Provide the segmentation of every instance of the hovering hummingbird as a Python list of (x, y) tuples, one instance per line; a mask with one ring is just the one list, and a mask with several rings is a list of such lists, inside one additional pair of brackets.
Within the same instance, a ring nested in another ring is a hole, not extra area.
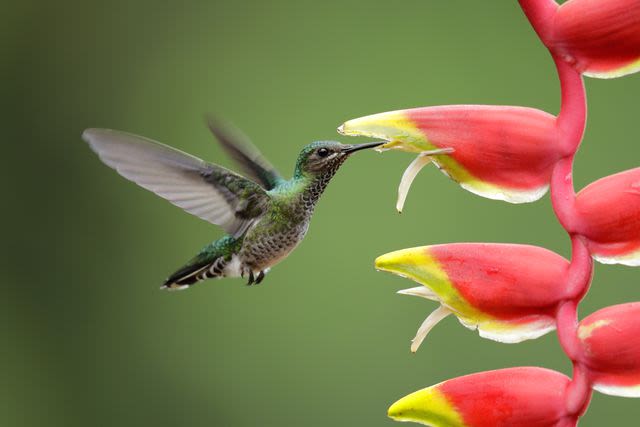
[(330, 180), (348, 157), (357, 151), (382, 145), (384, 141), (353, 145), (347, 145), (332, 141), (318, 141), (305, 146), (299, 154), (292, 179), (286, 181), (248, 140), (236, 130), (211, 119), (207, 124), (217, 140), (225, 150), (243, 169), (249, 179), (218, 165), (210, 163), (160, 143), (135, 135), (108, 129), (86, 129), (82, 136), (104, 163), (114, 169), (121, 175), (198, 217), (223, 228), (228, 234), (204, 247), (193, 259), (166, 279), (161, 288), (174, 290), (183, 289), (208, 278), (247, 277), (248, 285), (261, 283), (270, 268), (285, 258), (304, 239), (316, 204)]

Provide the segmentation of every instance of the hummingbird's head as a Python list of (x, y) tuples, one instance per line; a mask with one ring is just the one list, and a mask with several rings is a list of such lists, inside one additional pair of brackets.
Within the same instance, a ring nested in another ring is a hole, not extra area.
[(385, 141), (380, 141), (362, 144), (344, 144), (333, 141), (317, 141), (305, 146), (300, 153), (296, 165), (296, 175), (319, 176), (327, 174), (333, 175), (346, 159), (355, 152), (364, 149), (377, 147), (385, 143)]

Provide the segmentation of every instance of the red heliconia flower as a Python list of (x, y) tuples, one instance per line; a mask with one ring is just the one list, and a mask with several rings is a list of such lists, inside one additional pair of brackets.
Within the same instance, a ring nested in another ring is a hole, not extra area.
[(513, 343), (536, 338), (556, 328), (555, 313), (558, 304), (568, 298), (566, 285), (569, 265), (568, 261), (559, 255), (543, 248), (527, 245), (475, 243), (458, 243), (420, 247), (396, 251), (377, 257), (375, 267), (413, 280), (424, 286), (404, 290), (399, 292), (437, 301), (441, 304), (423, 323), (412, 343), (411, 350), (415, 352), (429, 331), (441, 320), (451, 313), (464, 325), (472, 330), (477, 328), (481, 336), (501, 342)]
[(640, 70), (640, 0), (569, 0), (558, 8), (548, 28), (549, 33), (542, 36), (549, 49), (571, 64), (579, 71), (591, 77), (610, 78), (629, 74)]
[(578, 330), (578, 336), (583, 346), (584, 362), (589, 369), (589, 375), (595, 389), (606, 394), (631, 397), (640, 397), (640, 303), (636, 302), (613, 306), (597, 311), (580, 322)]
[(552, 169), (561, 154), (557, 138), (556, 117), (536, 109), (510, 106), (458, 105), (419, 108), (382, 113), (350, 120), (344, 123), (338, 130), (345, 135), (376, 137), (390, 141), (381, 149), (395, 149), (418, 154), (417, 158), (406, 171), (399, 189), (398, 210), (401, 210), (411, 181), (422, 167), (432, 161), (447, 175), (466, 189), (481, 196), (516, 203), (530, 202), (539, 199), (548, 189)]
[(589, 185), (577, 194), (576, 207), (579, 218), (580, 228), (579, 232), (587, 238), (590, 251), (595, 259), (603, 263), (617, 263), (635, 266), (640, 265), (640, 167), (603, 178)]
[(579, 414), (567, 414), (565, 402), (565, 393), (570, 380), (564, 375), (555, 371), (536, 367), (519, 367), (478, 373), (452, 379), (405, 396), (393, 404), (387, 412), (390, 417), (398, 421), (412, 421), (434, 427), (566, 427), (576, 426)]

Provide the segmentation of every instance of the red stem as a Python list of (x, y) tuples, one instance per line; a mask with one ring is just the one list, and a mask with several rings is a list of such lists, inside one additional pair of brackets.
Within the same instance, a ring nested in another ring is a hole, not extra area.
[(556, 66), (560, 82), (561, 96), (561, 106), (557, 121), (563, 152), (567, 155), (573, 155), (577, 150), (582, 140), (585, 128), (587, 114), (586, 93), (582, 76), (579, 72), (557, 55), (551, 54)]
[(581, 415), (586, 409), (590, 401), (592, 393), (591, 383), (588, 375), (588, 371), (586, 367), (580, 363), (574, 362), (573, 369), (573, 378), (567, 389), (566, 408), (568, 413), (574, 415)]
[(550, 23), (559, 5), (553, 0), (519, 0), (520, 5), (531, 24), (534, 29), (543, 43), (547, 44)]
[(552, 55), (559, 77), (561, 89), (561, 106), (557, 121), (558, 134), (563, 156), (556, 165), (552, 173), (551, 196), (554, 210), (561, 224), (569, 234), (575, 233), (578, 226), (579, 217), (575, 207), (575, 193), (573, 183), (572, 166), (575, 153), (579, 147), (585, 130), (587, 110), (586, 101), (586, 92), (581, 74), (575, 70), (567, 63), (557, 56)]
[(569, 234), (575, 233), (578, 228), (577, 222), (578, 217), (575, 206), (575, 193), (573, 184), (572, 167), (574, 155), (570, 155), (560, 159), (556, 164), (553, 170), (551, 180), (551, 200), (554, 211), (560, 223)]
[(571, 235), (572, 251), (572, 258), (569, 270), (567, 282), (567, 297), (579, 302), (586, 293), (591, 282), (593, 274), (593, 260), (583, 237), (577, 234)]
[(573, 363), (573, 377), (566, 394), (566, 406), (568, 414), (575, 415), (583, 413), (590, 399), (592, 391), (587, 369), (583, 364), (584, 356), (581, 343), (577, 335), (578, 321), (577, 310), (579, 302), (586, 293), (591, 281), (593, 270), (593, 262), (585, 241), (578, 233), (580, 221), (580, 216), (576, 208), (576, 197), (573, 183), (572, 168), (575, 154), (582, 140), (585, 128), (587, 111), (585, 90), (582, 75), (560, 57), (554, 54), (551, 44), (550, 28), (558, 6), (554, 0), (519, 0), (521, 6), (534, 29), (542, 41), (549, 49), (557, 69), (561, 90), (561, 107), (557, 118), (558, 142), (561, 148), (561, 157), (553, 169), (551, 181), (551, 198), (554, 211), (563, 227), (571, 237), (572, 247), (572, 256), (566, 286), (567, 300), (560, 304), (556, 313), (556, 320), (558, 337), (561, 347)]
[(576, 333), (578, 321), (577, 320), (577, 304), (576, 300), (568, 300), (562, 303), (561, 303), (556, 312), (557, 332), (559, 341), (563, 350), (572, 361), (580, 360), (581, 348), (581, 344)]

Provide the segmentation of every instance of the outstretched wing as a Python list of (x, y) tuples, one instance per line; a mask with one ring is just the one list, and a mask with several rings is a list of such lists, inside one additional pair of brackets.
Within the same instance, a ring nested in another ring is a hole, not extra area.
[(151, 140), (122, 132), (104, 129), (86, 129), (83, 134), (83, 138), (98, 155), (103, 162), (117, 171), (120, 175), (153, 192), (186, 211), (211, 223), (220, 226), (228, 233), (237, 237), (243, 234), (255, 218), (262, 214), (268, 206), (269, 198), (264, 189), (254, 182), (222, 167), (208, 163), (196, 157)]
[(206, 116), (207, 124), (210, 130), (221, 145), (230, 156), (241, 166), (248, 177), (261, 184), (265, 189), (270, 190), (284, 180), (278, 172), (249, 140), (246, 136), (226, 122), (211, 116)]

